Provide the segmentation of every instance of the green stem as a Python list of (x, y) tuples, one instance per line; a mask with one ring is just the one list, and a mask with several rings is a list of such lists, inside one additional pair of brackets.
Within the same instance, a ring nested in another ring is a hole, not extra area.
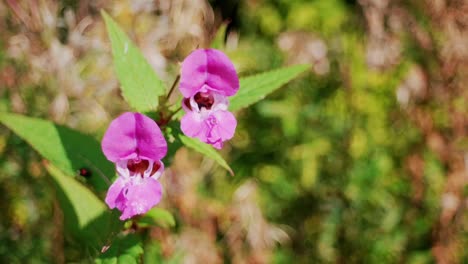
[(180, 107), (173, 112), (171, 114), (167, 119), (169, 123), (170, 119), (171, 120), (174, 115), (182, 109), (182, 106)]
[(175, 79), (169, 92), (166, 98), (166, 102), (170, 97), (171, 95), (174, 90), (180, 79), (180, 75), (177, 75), (176, 79)]

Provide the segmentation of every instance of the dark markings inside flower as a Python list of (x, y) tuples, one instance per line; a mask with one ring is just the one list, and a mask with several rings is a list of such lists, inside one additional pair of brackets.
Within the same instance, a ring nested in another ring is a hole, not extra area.
[[(149, 165), (149, 162), (150, 161), (142, 159), (144, 160), (129, 160), (127, 164), (127, 167), (131, 173), (132, 172), (135, 175), (139, 174), (143, 177), (145, 171), (148, 169)], [(158, 171), (158, 169), (162, 166), (158, 163), (156, 161), (153, 165), (153, 167), (150, 175), (152, 175)]]
[(209, 93), (208, 93), (199, 92), (195, 94), (194, 99), (200, 109), (203, 107), (209, 111), (214, 103), (214, 96)]
[(183, 103), (191, 112), (192, 110), (192, 108), (190, 104), (190, 98), (184, 98)]

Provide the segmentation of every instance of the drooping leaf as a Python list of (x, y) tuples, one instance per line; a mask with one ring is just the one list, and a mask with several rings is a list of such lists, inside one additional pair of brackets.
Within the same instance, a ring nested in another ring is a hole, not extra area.
[(165, 228), (167, 228), (174, 227), (176, 223), (174, 218), (172, 214), (166, 210), (161, 208), (153, 208), (140, 218), (138, 220), (138, 225), (142, 227), (153, 226), (159, 226)]
[(111, 41), (114, 64), (116, 74), (120, 82), (123, 96), (132, 108), (133, 107), (136, 111), (143, 112), (154, 110), (158, 107), (158, 97), (164, 94), (165, 90), (163, 83), (158, 77), (151, 66), (144, 57), (140, 50), (133, 44), (126, 34), (110, 16), (106, 12), (102, 11), (102, 15), (106, 24), (109, 37)]
[(107, 249), (100, 255), (95, 259), (95, 263), (100, 264), (127, 264), (140, 263), (140, 257), (143, 253), (143, 247), (141, 239), (139, 236), (132, 234), (124, 236), (115, 238), (109, 245)]
[(119, 226), (119, 224), (101, 200), (97, 197), (87, 188), (71, 177), (64, 174), (56, 167), (50, 163), (46, 163), (46, 168), (53, 180), (58, 200), (64, 216), (64, 227), (71, 235), (80, 241), (80, 244), (97, 251), (105, 244), (111, 232)]
[(274, 70), (243, 78), (240, 79), (240, 88), (237, 94), (230, 98), (230, 103), (229, 110), (236, 111), (257, 102), (296, 77), (310, 67), (310, 65), (295, 65)]
[(184, 145), (212, 159), (218, 163), (220, 165), (227, 170), (228, 170), (231, 175), (235, 175), (234, 174), (232, 170), (227, 163), (217, 151), (211, 146), (207, 144), (202, 142), (195, 138), (192, 138), (179, 134), (179, 138)]
[(92, 137), (72, 129), (45, 120), (14, 114), (0, 113), (0, 122), (6, 126), (27, 142), (46, 159), (65, 173), (65, 175), (77, 175), (80, 168), (86, 168), (91, 171), (91, 176), (86, 179), (97, 191), (101, 191), (106, 190), (110, 183), (108, 179), (113, 177), (115, 173), (113, 165), (104, 156), (101, 150), (100, 144)]

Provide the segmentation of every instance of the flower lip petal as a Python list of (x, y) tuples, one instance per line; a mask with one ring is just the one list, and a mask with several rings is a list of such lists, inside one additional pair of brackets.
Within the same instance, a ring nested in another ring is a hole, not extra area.
[(232, 96), (239, 90), (239, 80), (234, 65), (224, 53), (215, 49), (197, 49), (187, 56), (183, 62), (181, 69), (180, 90), (184, 97), (191, 97), (200, 91), (210, 90), (225, 96)]
[(126, 201), (125, 208), (123, 208), (122, 213), (120, 217), (121, 220), (125, 220), (132, 217), (136, 215), (143, 214), (150, 210), (153, 207), (160, 202), (162, 195), (162, 187), (160, 183), (156, 179), (149, 177), (151, 178), (144, 178), (141, 183), (137, 184), (129, 184), (127, 187), (127, 191), (125, 195)]
[(124, 190), (126, 187), (125, 181), (121, 178), (120, 177), (116, 179), (116, 180), (110, 187), (107, 193), (105, 200), (106, 204), (112, 209), (117, 207), (119, 210), (123, 210), (125, 203), (125, 198), (123, 194)]
[(111, 122), (102, 140), (101, 146), (105, 155), (110, 161), (115, 162), (125, 159), (141, 158), (151, 160), (160, 160), (166, 155), (167, 149), (167, 144), (158, 125), (151, 118), (139, 113), (125, 112)]
[(200, 139), (201, 141), (205, 142), (206, 140), (206, 136), (208, 128), (208, 127), (205, 121), (202, 116), (202, 114), (195, 112), (187, 112), (182, 118), (180, 122), (181, 124), (181, 129), (184, 134), (190, 137), (196, 137)]
[(214, 126), (213, 130), (216, 130), (216, 133), (221, 140), (222, 141), (230, 140), (234, 135), (237, 124), (237, 120), (236, 119), (232, 113), (228, 111), (217, 111), (212, 115), (214, 116), (216, 121), (216, 125)]
[(226, 110), (210, 111), (205, 117), (203, 113), (193, 112), (188, 112), (181, 118), (181, 130), (186, 135), (193, 138), (197, 138), (201, 141), (213, 145), (216, 149), (221, 149), (223, 146), (223, 142), (231, 139), (234, 135), (237, 124), (237, 121), (232, 113)]

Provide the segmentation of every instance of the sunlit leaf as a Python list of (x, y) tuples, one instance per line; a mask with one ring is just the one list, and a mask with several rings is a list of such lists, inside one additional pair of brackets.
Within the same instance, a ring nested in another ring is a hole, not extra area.
[(165, 90), (162, 82), (158, 77), (151, 66), (144, 57), (138, 48), (132, 42), (125, 33), (109, 15), (103, 11), (102, 15), (106, 24), (109, 37), (111, 41), (114, 64), (116, 74), (120, 82), (123, 96), (130, 106), (140, 112), (155, 110), (158, 105), (158, 97), (164, 94)]
[(172, 214), (166, 210), (161, 208), (153, 208), (144, 215), (139, 219), (138, 220), (138, 225), (142, 227), (151, 226), (159, 226), (165, 228), (167, 228), (174, 227), (176, 223), (174, 218)]
[(107, 209), (106, 205), (87, 188), (71, 177), (64, 174), (56, 167), (47, 162), (46, 168), (53, 180), (57, 195), (64, 217), (64, 228), (79, 240), (81, 244), (89, 247), (98, 250), (104, 245), (111, 231), (119, 225), (112, 217), (110, 210)]
[(191, 138), (187, 137), (181, 134), (179, 134), (179, 138), (184, 145), (214, 160), (215, 161), (224, 168), (229, 171), (229, 172), (232, 176), (234, 174), (232, 170), (227, 163), (222, 157), (213, 147), (198, 140), (199, 139)]
[(211, 44), (211, 48), (218, 49), (223, 49), (223, 48), (225, 45), (225, 36), (227, 33), (227, 23), (224, 23), (220, 25), (213, 37), (212, 43)]
[(100, 264), (127, 264), (140, 263), (140, 258), (143, 253), (143, 247), (141, 239), (139, 236), (132, 234), (122, 237), (118, 237), (111, 242), (105, 249), (101, 255), (100, 254), (96, 260), (95, 258), (95, 263)]
[(230, 99), (230, 103), (229, 110), (234, 111), (244, 108), (261, 100), (271, 93), (296, 77), (308, 69), (311, 65), (296, 65), (294, 66), (286, 67), (274, 70), (243, 78), (240, 79), (240, 88), (237, 94)]
[(113, 165), (104, 157), (99, 143), (94, 138), (90, 136), (66, 127), (55, 124), (49, 121), (13, 114), (2, 113), (0, 116), (0, 122), (9, 128), (28, 143), (46, 159), (63, 171), (67, 175), (77, 175), (80, 168), (87, 168), (93, 173), (86, 180), (99, 191), (103, 191), (109, 186), (109, 182), (108, 178), (112, 178), (115, 173)]

